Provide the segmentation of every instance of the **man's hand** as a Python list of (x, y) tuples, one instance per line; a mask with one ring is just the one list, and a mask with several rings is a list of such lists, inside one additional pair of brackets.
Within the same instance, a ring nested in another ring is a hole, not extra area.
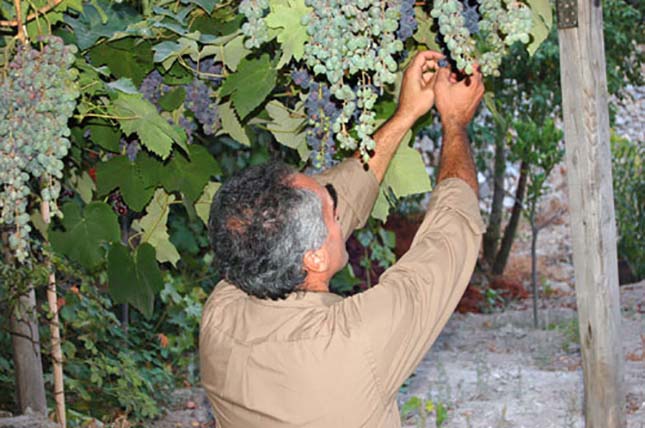
[(436, 72), (434, 71), (439, 68), (437, 63), (444, 55), (433, 51), (423, 51), (416, 54), (410, 63), (404, 74), (400, 93), (398, 106), (395, 115), (406, 122), (411, 127), (417, 120), (428, 112), (434, 104), (435, 98), (435, 94), (433, 89)]
[(465, 128), (473, 117), (481, 100), (484, 93), (483, 77), (477, 66), (473, 75), (459, 82), (456, 81), (456, 76), (449, 68), (445, 67), (440, 69), (437, 73), (435, 79), (434, 89), (436, 100), (436, 106), (440, 114), (443, 127), (460, 128)]
[(441, 117), (443, 134), (438, 182), (448, 178), (460, 178), (470, 185), (474, 192), (478, 194), (478, 186), (476, 170), (467, 136), (466, 127), (473, 117), (484, 93), (484, 88), (482, 75), (478, 70), (471, 76), (460, 82), (456, 82), (456, 76), (447, 68), (441, 68), (437, 73), (434, 86), (436, 98), (436, 105)]

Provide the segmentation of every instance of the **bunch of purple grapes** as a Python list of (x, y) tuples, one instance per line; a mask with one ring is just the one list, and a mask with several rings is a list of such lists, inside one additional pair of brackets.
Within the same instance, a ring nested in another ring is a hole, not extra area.
[(213, 100), (214, 93), (202, 80), (194, 79), (190, 84), (185, 85), (186, 95), (184, 103), (185, 107), (192, 112), (202, 126), (203, 130), (206, 135), (213, 135), (219, 129), (220, 125), (217, 108), (217, 104)]
[(291, 74), (293, 82), (305, 90), (309, 90), (305, 103), (305, 109), (308, 119), (308, 128), (306, 132), (306, 142), (312, 151), (310, 157), (313, 169), (318, 170), (324, 169), (329, 167), (334, 164), (335, 145), (334, 134), (331, 128), (332, 123), (337, 119), (340, 114), (340, 110), (337, 105), (331, 98), (329, 87), (326, 83), (320, 83), (313, 80), (306, 70), (296, 70)]
[(400, 18), (399, 27), (397, 31), (397, 37), (403, 42), (413, 35), (416, 30), (418, 25), (415, 16), (414, 8), (415, 0), (401, 0), (400, 13)]
[(122, 216), (126, 216), (128, 213), (128, 208), (124, 201), (122, 196), (119, 191), (115, 191), (109, 195), (108, 200), (114, 211), (117, 215)]
[(464, 19), (466, 27), (471, 35), (479, 33), (479, 27), (480, 15), (478, 11), (478, 4), (476, 0), (462, 0), (463, 8), (462, 15)]

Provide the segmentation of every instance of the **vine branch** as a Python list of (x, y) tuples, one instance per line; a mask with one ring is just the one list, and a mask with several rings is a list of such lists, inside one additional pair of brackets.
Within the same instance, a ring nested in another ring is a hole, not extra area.
[[(16, 20), (0, 20), (0, 27), (18, 27), (19, 38), (20, 36), (23, 23), (21, 19), (20, 4), (20, 0), (14, 0), (14, 5), (16, 9)], [(47, 13), (52, 9), (59, 5), (64, 0), (53, 0), (52, 2), (29, 14), (25, 19), (25, 23), (30, 21), (37, 17), (38, 15)]]

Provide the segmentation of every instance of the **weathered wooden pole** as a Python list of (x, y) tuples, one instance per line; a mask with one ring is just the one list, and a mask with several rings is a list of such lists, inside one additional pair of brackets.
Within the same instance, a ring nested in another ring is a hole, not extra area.
[(607, 88), (604, 50), (602, 9), (600, 0), (557, 0), (558, 16), (561, 77), (567, 170), (573, 243), (575, 278), (584, 379), (584, 410), (587, 428), (621, 428), (625, 426), (623, 381), (623, 354), (621, 342), (621, 317), (619, 299), (616, 245), (616, 233), (613, 198)]

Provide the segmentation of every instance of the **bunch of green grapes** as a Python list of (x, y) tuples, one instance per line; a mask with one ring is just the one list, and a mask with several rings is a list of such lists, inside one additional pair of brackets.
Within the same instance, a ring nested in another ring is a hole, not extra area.
[(375, 144), (372, 136), (376, 127), (374, 106), (385, 85), (393, 83), (398, 67), (396, 55), (404, 50), (403, 39), (409, 37), (416, 24), (410, 16), (413, 12), (408, 0), (357, 0), (349, 2), (341, 0), (306, 0), (306, 4), (312, 8), (312, 12), (304, 19), (310, 39), (305, 48), (304, 61), (316, 79), (328, 85), (333, 101), (339, 104), (340, 112), (331, 122), (331, 130), (342, 149), (358, 150), (363, 160), (368, 161)]
[[(458, 69), (469, 75), (473, 73), (474, 62), (478, 62), (482, 72), (485, 76), (499, 76), (499, 70), (503, 57), (507, 54), (509, 46), (518, 41), (524, 44), (530, 43), (530, 33), (532, 25), (532, 10), (524, 3), (517, 0), (479, 0), (478, 5), (472, 6), (468, 0), (464, 0), (463, 5), (461, 0), (434, 0), (431, 16), (436, 19), (445, 44)], [(478, 39), (481, 43), (475, 43)]]
[(28, 239), (30, 230), (28, 208), (29, 198), (31, 193), (30, 179), (38, 180), (41, 200), (51, 202), (54, 206), (59, 194), (63, 167), (62, 159), (67, 155), (70, 144), (68, 122), (75, 109), (78, 95), (77, 72), (71, 68), (75, 58), (76, 47), (65, 46), (61, 38), (50, 36), (40, 38), (41, 50), (34, 49), (29, 45), (19, 46), (14, 56), (0, 75), (0, 223), (12, 226), (12, 232), (9, 237), (9, 244), (19, 262), (25, 261), (29, 253)]

